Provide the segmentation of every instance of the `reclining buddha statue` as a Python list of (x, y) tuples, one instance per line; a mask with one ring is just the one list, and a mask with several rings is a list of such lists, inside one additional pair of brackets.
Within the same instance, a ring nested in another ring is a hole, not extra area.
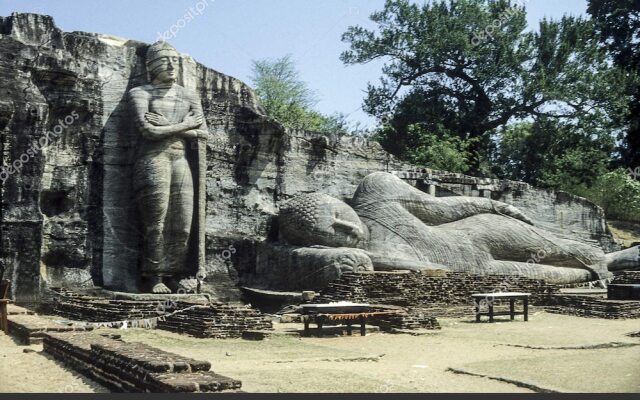
[(516, 275), (562, 284), (608, 279), (616, 271), (640, 267), (639, 247), (607, 254), (600, 248), (575, 240), (565, 239), (538, 227), (516, 207), (486, 198), (466, 197), (434, 197), (415, 188), (392, 174), (379, 172), (368, 176), (359, 184), (350, 205), (324, 194), (305, 194), (295, 197), (282, 207), (279, 218), (281, 240), (302, 250), (306, 258), (335, 259), (338, 255), (344, 270), (414, 270), (438, 269), (482, 275)]

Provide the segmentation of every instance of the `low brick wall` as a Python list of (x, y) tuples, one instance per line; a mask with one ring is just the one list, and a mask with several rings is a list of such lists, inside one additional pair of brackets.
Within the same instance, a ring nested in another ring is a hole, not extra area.
[(8, 316), (8, 328), (9, 334), (13, 336), (25, 345), (37, 344), (42, 343), (43, 339), (47, 333), (54, 332), (89, 331), (93, 329), (92, 327), (72, 327), (57, 323), (51, 320), (42, 318), (31, 314), (13, 314)]
[(88, 333), (47, 333), (44, 337), (44, 351), (63, 363), (115, 392), (140, 393), (147, 392), (160, 393), (237, 391), (242, 386), (240, 381), (216, 374), (210, 370), (211, 366), (209, 362), (195, 360), (171, 353), (140, 343), (127, 343), (111, 337)]
[(73, 321), (94, 322), (128, 321), (162, 317), (157, 322), (157, 328), (170, 331), (187, 334), (201, 338), (241, 338), (244, 331), (272, 329), (272, 323), (270, 319), (249, 306), (227, 304), (216, 302), (204, 302), (198, 303), (183, 301), (170, 301), (160, 302), (156, 300), (120, 300), (108, 299), (76, 293), (63, 289), (56, 289), (52, 300), (53, 306), (52, 312)]
[(618, 275), (613, 279), (612, 283), (617, 284), (640, 284), (640, 271), (625, 271)]
[(459, 316), (461, 310), (467, 310), (471, 315), (473, 302), (471, 295), (475, 293), (508, 292), (527, 292), (532, 294), (530, 302), (534, 305), (546, 305), (552, 294), (557, 293), (558, 287), (539, 280), (510, 276), (480, 276), (463, 273), (429, 271), (425, 273), (411, 272), (370, 272), (345, 274), (338, 280), (330, 284), (322, 293), (318, 302), (323, 303), (335, 301), (348, 301), (396, 305), (411, 308), (422, 309), (422, 312), (436, 317)]
[(565, 294), (552, 296), (549, 305), (545, 307), (546, 312), (584, 317), (588, 317), (610, 319), (625, 319), (640, 318), (640, 301), (624, 300), (608, 300), (603, 297), (580, 295)]
[[(242, 337), (243, 332), (253, 330), (268, 330), (273, 329), (271, 320), (256, 310), (246, 306), (218, 304), (211, 304), (206, 306), (199, 306), (182, 313), (178, 313), (158, 322), (158, 328), (179, 333), (185, 333), (195, 337), (204, 338), (217, 338), (221, 339)], [(175, 308), (179, 310), (189, 308), (189, 303), (178, 303)]]

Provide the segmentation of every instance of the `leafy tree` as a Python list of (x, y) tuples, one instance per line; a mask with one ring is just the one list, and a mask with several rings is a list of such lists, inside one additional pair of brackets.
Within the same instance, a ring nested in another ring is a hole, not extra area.
[[(616, 64), (630, 73), (640, 74), (640, 2), (636, 0), (590, 0), (587, 11), (592, 17), (596, 24), (596, 28), (602, 44), (613, 54)], [(640, 85), (636, 83), (629, 86), (629, 93), (633, 98), (630, 105), (632, 111), (629, 115), (629, 128), (623, 138), (623, 150), (624, 162), (631, 166), (640, 166)]]
[(525, 122), (509, 125), (498, 134), (499, 144), (494, 161), (496, 174), (502, 177), (529, 182), (539, 186), (570, 191), (573, 187), (582, 186), (589, 187), (601, 175), (606, 173), (615, 144), (613, 137), (607, 134), (594, 134), (589, 131), (584, 131), (574, 126), (563, 125), (552, 119), (539, 119), (533, 122)]
[(600, 176), (591, 187), (580, 186), (572, 188), (568, 191), (577, 195), (585, 197), (589, 199), (603, 208), (607, 218), (628, 221), (640, 222), (640, 181), (630, 177), (627, 170), (619, 169)]
[(257, 94), (266, 110), (268, 115), (289, 128), (306, 130), (326, 134), (334, 134), (343, 135), (352, 133), (351, 125), (344, 114), (336, 114), (327, 116), (313, 110), (318, 101), (316, 95), (301, 78), (290, 55), (277, 59), (258, 60), (253, 62), (253, 74), (251, 79)]
[(606, 52), (592, 39), (593, 23), (584, 19), (567, 16), (558, 21), (541, 20), (539, 32), (527, 31), (526, 12), (518, 3), (507, 0), (477, 0), (433, 1), (418, 5), (406, 0), (387, 0), (382, 11), (373, 13), (369, 18), (378, 25), (375, 31), (358, 26), (349, 27), (342, 40), (351, 46), (340, 58), (348, 65), (366, 63), (378, 59), (385, 59), (380, 85), (369, 85), (365, 106), (366, 111), (377, 117), (389, 116), (390, 124), (384, 131), (380, 142), (391, 152), (405, 159), (424, 138), (408, 128), (419, 122), (424, 130), (442, 137), (456, 137), (468, 143), (471, 154), (470, 173), (482, 173), (482, 163), (488, 161), (492, 147), (492, 134), (514, 121), (548, 119), (601, 136), (620, 128), (622, 117), (628, 111), (624, 92), (625, 75), (608, 64)]

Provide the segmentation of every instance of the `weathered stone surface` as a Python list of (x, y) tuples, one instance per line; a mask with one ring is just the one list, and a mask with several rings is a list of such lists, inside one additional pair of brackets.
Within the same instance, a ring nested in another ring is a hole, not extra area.
[[(63, 33), (47, 15), (15, 14), (0, 18), (0, 84), (0, 147), (3, 163), (10, 165), (26, 153), (28, 158), (19, 171), (0, 180), (1, 212), (1, 256), (9, 268), (13, 298), (23, 303), (40, 301), (45, 286), (87, 287), (104, 285), (115, 290), (134, 291), (141, 245), (138, 216), (128, 196), (136, 137), (129, 127), (125, 95), (129, 89), (145, 83), (144, 59), (147, 44), (110, 36), (81, 32)], [(373, 171), (398, 172), (404, 180), (419, 189), (445, 195), (477, 194), (514, 204), (546, 229), (595, 243), (610, 243), (601, 210), (582, 199), (540, 191), (521, 183), (482, 180), (403, 165), (383, 151), (377, 143), (360, 138), (340, 138), (287, 130), (267, 118), (251, 89), (238, 80), (202, 66), (186, 54), (181, 56), (180, 84), (199, 94), (210, 135), (207, 145), (205, 252), (207, 277), (203, 289), (222, 300), (239, 300), (238, 282), (269, 287), (270, 281), (261, 277), (260, 248), (266, 242), (274, 242), (278, 235), (275, 220), (280, 205), (297, 194), (319, 192), (347, 201), (361, 181)], [(34, 150), (33, 142), (49, 142), (44, 150)]]
[[(116, 293), (109, 297), (75, 292), (58, 288), (54, 290), (59, 294), (52, 297), (52, 311), (72, 321), (80, 321), (98, 323), (109, 323), (127, 321), (136, 321), (159, 318), (155, 328), (182, 333), (202, 338), (239, 338), (247, 330), (261, 330), (272, 329), (272, 324), (269, 318), (249, 306), (218, 303), (210, 301), (201, 295), (149, 295)], [(94, 291), (104, 296), (104, 291)]]
[(189, 392), (213, 392), (234, 391), (241, 387), (240, 381), (216, 374), (210, 370), (211, 366), (209, 362), (187, 358), (140, 343), (126, 343), (113, 336), (74, 332), (62, 334), (58, 333), (48, 333), (44, 335), (44, 351), (72, 368), (116, 392), (143, 392), (166, 393)]
[[(349, 252), (353, 253), (350, 270), (421, 270), (438, 269), (481, 275), (512, 275), (544, 280), (558, 284), (608, 279), (617, 271), (640, 266), (640, 247), (606, 254), (602, 249), (576, 240), (566, 239), (538, 227), (519, 209), (511, 205), (484, 197), (436, 197), (418, 189), (390, 173), (376, 172), (367, 176), (358, 187), (349, 205), (325, 194), (304, 194), (296, 197), (283, 206), (279, 218), (280, 238), (284, 243), (302, 248), (283, 249), (281, 253), (293, 255), (288, 258), (281, 256), (277, 267), (297, 278), (291, 271), (299, 269), (299, 275), (316, 277), (315, 286), (302, 289), (319, 289), (325, 268), (335, 270), (340, 275), (342, 265), (348, 266), (348, 262), (337, 260), (333, 266), (322, 254), (333, 250), (342, 254), (341, 259), (349, 260)], [(298, 252), (310, 253), (303, 260), (293, 256)], [(324, 285), (332, 280), (326, 279)]]
[(488, 275), (480, 276), (456, 272), (447, 272), (445, 276), (431, 276), (417, 272), (401, 271), (403, 272), (372, 272), (344, 274), (340, 279), (330, 284), (322, 293), (317, 303), (348, 301), (375, 304), (384, 304), (408, 307), (411, 313), (424, 316), (447, 317), (473, 315), (473, 301), (471, 295), (475, 293), (482, 293), (515, 291), (532, 293), (531, 304), (538, 305), (548, 305), (552, 294), (558, 291), (557, 286), (548, 284), (543, 281), (521, 277)]
[(21, 342), (27, 345), (41, 343), (46, 333), (51, 332), (91, 331), (93, 327), (73, 327), (64, 325), (48, 319), (33, 315), (20, 314), (16, 315), (9, 315), (8, 320), (9, 334), (17, 337)]
[(556, 294), (551, 297), (547, 307), (544, 307), (546, 311), (554, 313), (586, 317), (609, 319), (623, 319), (640, 318), (640, 301), (636, 300), (609, 300), (602, 297), (572, 294)]

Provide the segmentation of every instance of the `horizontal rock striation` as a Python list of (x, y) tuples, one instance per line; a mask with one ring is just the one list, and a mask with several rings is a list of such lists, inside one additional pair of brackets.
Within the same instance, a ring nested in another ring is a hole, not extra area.
[[(140, 230), (134, 206), (130, 199), (131, 169), (136, 141), (125, 106), (125, 92), (146, 81), (143, 59), (148, 44), (94, 33), (60, 31), (50, 16), (16, 13), (0, 18), (0, 148), (2, 162), (18, 168), (0, 181), (0, 253), (12, 282), (12, 298), (21, 303), (41, 303), (46, 286), (79, 287), (103, 286), (120, 291), (135, 291), (140, 248)], [(522, 183), (474, 178), (404, 165), (383, 150), (378, 143), (358, 137), (325, 136), (307, 132), (288, 130), (267, 117), (254, 92), (241, 81), (205, 67), (183, 54), (179, 83), (199, 93), (210, 134), (207, 144), (206, 206), (206, 279), (203, 289), (222, 301), (239, 301), (238, 284), (268, 288), (271, 282), (257, 271), (258, 245), (276, 241), (278, 230), (276, 216), (282, 203), (300, 193), (322, 192), (348, 202), (362, 178), (376, 171), (395, 172), (420, 189), (442, 196), (464, 195), (489, 197), (516, 205), (546, 229), (609, 248), (612, 236), (607, 232), (602, 211), (586, 200), (560, 193), (541, 191)]]
[(624, 271), (615, 277), (612, 281), (612, 283), (617, 284), (640, 284), (640, 271)]

